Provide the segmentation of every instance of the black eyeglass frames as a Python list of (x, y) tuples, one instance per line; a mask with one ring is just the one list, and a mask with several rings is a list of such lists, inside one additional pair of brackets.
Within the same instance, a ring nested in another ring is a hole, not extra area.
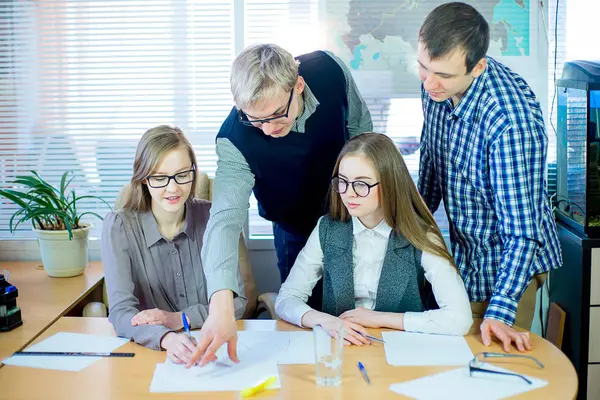
[(256, 120), (252, 120), (248, 119), (247, 115), (240, 109), (238, 109), (238, 115), (241, 123), (246, 126), (256, 127), (260, 128), (263, 123), (269, 123), (275, 120), (286, 118), (288, 117), (292, 100), (293, 98), (294, 88), (292, 88), (289, 99), (286, 106), (285, 113), (277, 115), (273, 117), (262, 119)]
[(476, 373), (483, 373), (517, 377), (518, 378), (524, 381), (528, 384), (532, 384), (532, 381), (522, 375), (517, 373), (500, 371), (484, 368), (485, 362), (486, 359), (497, 358), (518, 358), (531, 360), (535, 362), (540, 368), (544, 368), (544, 364), (532, 356), (515, 354), (511, 354), (487, 352), (476, 353), (474, 358), (469, 363), (469, 376), (475, 377)]
[(195, 168), (193, 167), (189, 170), (183, 171), (173, 175), (151, 175), (147, 176), (147, 182), (150, 187), (155, 188), (160, 188), (167, 187), (170, 183), (173, 179), (177, 184), (182, 185), (191, 183), (195, 177)]
[(367, 197), (370, 193), (371, 189), (379, 184), (379, 182), (372, 184), (359, 180), (353, 181), (349, 181), (343, 178), (336, 176), (331, 179), (331, 183), (332, 187), (337, 193), (342, 194), (346, 193), (349, 187), (351, 186), (358, 197)]

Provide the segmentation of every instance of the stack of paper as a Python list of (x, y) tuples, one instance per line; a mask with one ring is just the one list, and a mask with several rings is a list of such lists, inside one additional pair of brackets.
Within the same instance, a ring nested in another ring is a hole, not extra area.
[(280, 388), (279, 375), (277, 357), (287, 347), (288, 343), (283, 337), (276, 340), (263, 341), (261, 337), (256, 335), (242, 335), (241, 331), (238, 338), (237, 353), (240, 363), (234, 363), (228, 359), (226, 344), (222, 346), (217, 353), (218, 361), (203, 367), (193, 367), (186, 369), (184, 365), (178, 365), (169, 361), (157, 364), (150, 388), (150, 392), (181, 392), (204, 391), (239, 391), (255, 385), (259, 381), (270, 376), (277, 376), (276, 382), (270, 386), (271, 389)]
[[(43, 341), (28, 348), (24, 351), (78, 352), (112, 352), (116, 349), (129, 341), (128, 339), (114, 337), (64, 332), (59, 332)], [(4, 364), (8, 365), (50, 369), (68, 371), (79, 371), (99, 360), (102, 357), (60, 356), (13, 356), (3, 361)]]
[(403, 332), (396, 331), (394, 332), (383, 332), (382, 336), (385, 341), (384, 347), (387, 361), (389, 365), (396, 366), (428, 366), (467, 365), (474, 356), (463, 336), (451, 336), (427, 334)]
[[(517, 377), (505, 376), (494, 374), (485, 374), (477, 373), (477, 377), (470, 377), (468, 367), (464, 367), (402, 383), (391, 384), (389, 389), (396, 393), (417, 399), (428, 400), (447, 399), (450, 392), (453, 398), (464, 400), (492, 400), (501, 399), (543, 387), (547, 385), (546, 381), (528, 376), (526, 376), (533, 384), (529, 384)], [(506, 372), (512, 372), (486, 363), (485, 368)]]
[[(217, 353), (218, 361), (203, 367), (194, 367), (187, 369), (182, 365), (177, 365), (169, 361), (157, 364), (150, 388), (150, 392), (224, 391), (238, 391), (254, 385), (259, 381), (270, 376), (276, 376), (278, 381), (270, 388), (280, 388), (278, 364), (314, 364), (314, 348), (312, 332), (303, 332), (269, 331), (251, 330), (238, 332), (237, 353), (240, 361), (237, 365), (229, 360), (226, 345), (222, 346)], [(198, 341), (200, 332), (196, 331), (191, 333)]]

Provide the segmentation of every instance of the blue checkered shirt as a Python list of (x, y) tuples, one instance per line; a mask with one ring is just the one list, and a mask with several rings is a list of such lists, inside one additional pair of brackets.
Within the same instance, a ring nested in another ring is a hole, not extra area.
[(548, 199), (546, 181), (547, 137), (541, 110), (534, 93), (522, 78), (497, 61), (488, 57), (486, 71), (474, 81), (455, 108), (450, 99), (437, 103), (422, 89), (422, 101), (425, 119), (421, 139), (421, 156), (418, 186), (423, 198), (433, 213), (443, 200), (449, 222), (452, 251), (472, 302), (490, 301), (484, 318), (493, 318), (512, 326), (515, 319), (518, 301), (534, 275), (559, 267), (562, 263), (557, 231)]

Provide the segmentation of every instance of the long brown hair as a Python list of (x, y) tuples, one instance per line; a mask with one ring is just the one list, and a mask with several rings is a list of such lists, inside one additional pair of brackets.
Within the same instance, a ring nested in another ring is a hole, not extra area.
[[(396, 232), (408, 240), (413, 246), (422, 251), (426, 251), (446, 259), (454, 265), (454, 261), (447, 248), (440, 230), (431, 213), (418, 192), (401, 155), (393, 141), (385, 135), (374, 133), (364, 133), (350, 139), (343, 147), (337, 159), (333, 173), (333, 177), (338, 175), (341, 160), (348, 155), (359, 155), (370, 161), (379, 175), (380, 200), (385, 222)], [(343, 203), (339, 194), (331, 187), (329, 192), (330, 200), (330, 208), (329, 215), (332, 220), (346, 221), (350, 220), (350, 214)], [(427, 234), (434, 234), (437, 240), (431, 240)]]
[[(133, 175), (131, 179), (131, 190), (123, 202), (123, 208), (126, 208), (141, 212), (150, 210), (151, 206), (151, 196), (146, 185), (142, 182), (156, 170), (162, 159), (169, 152), (179, 148), (183, 148), (188, 152), (193, 168), (197, 165), (195, 154), (191, 144), (180, 129), (166, 125), (160, 125), (146, 131), (139, 141), (136, 152), (133, 168)], [(195, 196), (196, 181), (194, 180), (191, 187), (190, 198)]]

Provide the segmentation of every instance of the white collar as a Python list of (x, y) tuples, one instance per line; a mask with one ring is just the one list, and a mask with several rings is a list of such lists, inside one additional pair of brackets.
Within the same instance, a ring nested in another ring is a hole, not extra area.
[(356, 217), (352, 216), (353, 230), (353, 235), (356, 236), (366, 230), (370, 230), (375, 232), (379, 234), (384, 237), (388, 238), (392, 232), (392, 228), (386, 223), (384, 218), (375, 228), (371, 229), (364, 226), (360, 220)]

